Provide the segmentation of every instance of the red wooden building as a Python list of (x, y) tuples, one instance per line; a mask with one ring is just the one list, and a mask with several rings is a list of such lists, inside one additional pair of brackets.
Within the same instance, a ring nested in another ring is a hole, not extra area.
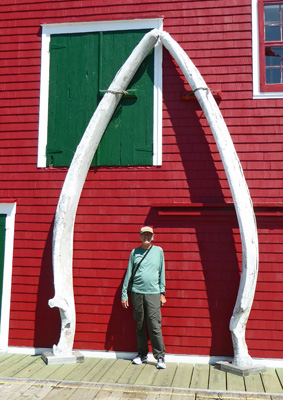
[[(283, 359), (283, 271), (282, 225), (283, 141), (283, 1), (257, 0), (179, 0), (83, 0), (3, 0), (0, 5), (0, 122), (0, 257), (2, 277), (0, 350), (23, 348), (27, 351), (49, 348), (59, 340), (60, 322), (58, 309), (49, 309), (48, 302), (54, 295), (52, 264), (52, 234), (54, 215), (67, 170), (79, 140), (103, 93), (126, 58), (145, 33), (153, 28), (164, 29), (180, 44), (198, 68), (215, 97), (228, 127), (243, 168), (255, 209), (258, 227), (260, 257), (258, 283), (246, 334), (250, 355), (257, 358)], [(167, 304), (163, 311), (163, 330), (167, 354), (231, 357), (233, 353), (229, 325), (238, 290), (241, 262), (241, 242), (231, 195), (221, 160), (206, 119), (179, 69), (168, 51), (158, 45), (146, 59), (117, 110), (104, 136), (86, 180), (78, 208), (75, 226), (73, 270), (77, 320), (74, 348), (81, 350), (135, 352), (135, 329), (130, 310), (124, 311), (120, 305), (121, 287), (131, 249), (139, 244), (138, 231), (143, 224), (154, 226), (155, 243), (163, 247), (166, 261), (166, 286)]]

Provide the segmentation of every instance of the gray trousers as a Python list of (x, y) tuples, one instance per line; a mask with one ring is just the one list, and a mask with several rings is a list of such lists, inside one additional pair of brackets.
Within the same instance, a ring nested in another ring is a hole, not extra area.
[(131, 292), (131, 298), (133, 306), (133, 315), (136, 322), (137, 348), (138, 353), (144, 356), (148, 354), (148, 341), (146, 331), (146, 326), (147, 328), (152, 348), (154, 358), (157, 359), (165, 356), (165, 348), (162, 335), (160, 303), (160, 294), (142, 294)]

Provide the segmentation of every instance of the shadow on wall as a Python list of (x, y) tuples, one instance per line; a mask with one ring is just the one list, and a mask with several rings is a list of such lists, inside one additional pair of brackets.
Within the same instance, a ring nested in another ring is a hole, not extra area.
[(59, 342), (61, 322), (59, 310), (58, 307), (51, 309), (48, 304), (49, 299), (54, 298), (54, 284), (53, 279), (52, 256), (52, 246), (53, 222), (50, 227), (44, 249), (41, 266), (38, 289), (35, 316), (34, 347), (41, 348), (50, 348)]
[[(233, 349), (229, 325), (237, 295), (240, 277), (232, 229), (236, 226), (230, 216), (220, 222), (215, 216), (205, 216), (187, 217), (182, 215), (176, 216), (158, 216), (159, 208), (151, 208), (146, 223), (157, 228), (163, 237), (165, 231), (170, 241), (161, 245), (164, 249), (167, 275), (166, 289), (167, 293), (167, 303), (162, 312), (164, 319), (163, 327), (164, 336), (167, 336), (167, 327), (174, 327), (175, 339), (170, 338), (170, 342), (174, 349), (171, 351), (167, 345), (168, 352), (174, 353), (178, 347), (184, 349), (184, 354), (193, 354), (206, 355), (208, 348), (210, 356), (233, 356)], [(177, 231), (185, 237), (194, 237), (193, 242), (184, 241), (178, 244), (179, 256), (171, 252), (174, 247), (174, 235)], [(186, 234), (193, 231), (195, 234)]]
[[(189, 336), (180, 338), (181, 346), (188, 346), (193, 349), (198, 347), (198, 355), (210, 345), (210, 355), (233, 356), (233, 349), (229, 327), (229, 322), (233, 312), (238, 290), (240, 275), (233, 230), (238, 228), (236, 214), (231, 213), (225, 217), (221, 212), (214, 214), (193, 216), (179, 215), (158, 215), (158, 208), (152, 208), (145, 223), (160, 228), (160, 231), (169, 233), (195, 231), (196, 246), (189, 243), (181, 243), (182, 252), (186, 252), (189, 257), (181, 258), (186, 261), (177, 262), (173, 259), (174, 255), (167, 255), (167, 271), (174, 270), (175, 277), (167, 284), (168, 296), (170, 296), (170, 287), (177, 295), (172, 307), (183, 308), (184, 316), (186, 312), (191, 321), (186, 328)], [(184, 102), (176, 100), (181, 98), (181, 93), (187, 92), (183, 81), (170, 54), (164, 49), (164, 67), (171, 83), (164, 82), (163, 96), (167, 111), (167, 115), (174, 131), (181, 158), (180, 169), (182, 177), (184, 171), (188, 187), (187, 199), (177, 197), (177, 193), (173, 192), (172, 207), (174, 202), (193, 203), (225, 204), (225, 200), (214, 160), (222, 164), (214, 140), (209, 132), (209, 145), (203, 127), (208, 125), (197, 100)], [(207, 301), (209, 312), (209, 319), (204, 316), (202, 325), (195, 336), (190, 327), (197, 327)], [(205, 298), (201, 298), (199, 291), (200, 277), (202, 273), (206, 292)], [(169, 298), (168, 304), (163, 313), (165, 318), (171, 303)], [(170, 168), (170, 163), (164, 160), (163, 169)], [(166, 159), (166, 146), (168, 142), (168, 137), (164, 147), (164, 158)], [(187, 279), (183, 278), (184, 273), (190, 271)], [(215, 149), (215, 155), (211, 153), (211, 148)], [(195, 325), (194, 318), (199, 319)], [(166, 336), (166, 325), (163, 330)], [(166, 203), (171, 203), (169, 198)], [(166, 255), (166, 243), (164, 249)]]
[(136, 344), (135, 323), (132, 314), (133, 310), (132, 309), (131, 301), (129, 301), (130, 307), (127, 309), (122, 308), (121, 303), (121, 299), (122, 287), (126, 270), (123, 278), (116, 292), (114, 299), (109, 322), (108, 324), (105, 343), (105, 350), (110, 351), (131, 351), (136, 352)]
[[(48, 302), (54, 295), (53, 266), (52, 268), (52, 248), (53, 222), (48, 233), (43, 254), (41, 266), (36, 305), (35, 320), (34, 341), (33, 346), (39, 348), (52, 348), (54, 344), (58, 343), (60, 336), (61, 321), (59, 309), (57, 307), (53, 308), (49, 307)], [(122, 351), (136, 351), (136, 345), (135, 324), (132, 315), (132, 309), (131, 304), (128, 310), (123, 309), (121, 305), (121, 293), (124, 276), (116, 292), (113, 302), (110, 319), (107, 329), (105, 345), (105, 350)]]
[[(203, 327), (211, 333), (201, 337), (201, 333), (193, 335), (187, 326), (188, 338), (182, 337), (183, 344), (187, 340), (187, 347), (201, 347), (196, 343), (203, 339), (204, 352), (210, 340), (210, 355), (232, 355), (233, 351), (229, 329), (229, 323), (236, 299), (239, 282), (239, 264), (236, 251), (233, 230), (237, 225), (235, 218), (219, 219), (215, 216), (200, 215), (196, 217), (181, 215), (177, 217), (159, 216), (157, 208), (152, 208), (144, 223), (160, 228), (160, 231), (173, 233), (180, 229), (185, 233), (190, 229), (194, 229), (197, 245), (198, 260), (194, 263), (191, 258), (186, 261), (176, 262), (173, 255), (169, 255), (168, 242), (163, 245), (165, 251), (167, 271), (174, 271), (174, 278), (168, 281), (168, 303), (163, 312), (165, 319), (169, 311), (182, 308), (184, 313), (189, 312), (188, 318), (199, 318), (204, 307), (197, 309), (197, 300), (208, 301), (209, 320), (204, 318)], [(163, 95), (167, 118), (172, 126), (170, 132), (174, 131), (181, 159), (180, 167), (181, 177), (184, 172), (188, 187), (187, 198), (180, 198), (179, 202), (194, 203), (225, 203), (224, 197), (210, 147), (217, 146), (208, 143), (202, 124), (207, 126), (197, 101), (187, 102), (180, 102), (180, 94), (186, 91), (184, 84), (169, 53), (164, 48), (164, 69), (169, 80), (164, 82)], [(47, 304), (54, 294), (52, 262), (52, 245), (53, 223), (49, 231), (44, 250), (39, 281), (35, 320), (34, 347), (51, 347), (59, 342), (61, 322), (58, 308), (51, 309)], [(125, 310), (121, 307), (121, 293), (122, 279), (114, 298), (104, 346), (106, 350), (136, 351), (135, 325), (132, 315), (132, 308)], [(206, 292), (205, 298), (200, 299), (196, 276), (201, 270), (203, 277)], [(162, 169), (166, 170), (176, 166), (174, 160), (170, 163), (166, 158), (168, 143), (164, 142), (164, 160)], [(178, 243), (182, 252), (193, 253), (188, 242)], [(174, 304), (170, 303), (170, 290), (175, 291)], [(189, 272), (188, 279), (183, 279), (183, 272)], [(179, 200), (173, 191), (174, 201)], [(166, 336), (166, 324), (163, 332)], [(165, 200), (170, 203), (170, 198)]]

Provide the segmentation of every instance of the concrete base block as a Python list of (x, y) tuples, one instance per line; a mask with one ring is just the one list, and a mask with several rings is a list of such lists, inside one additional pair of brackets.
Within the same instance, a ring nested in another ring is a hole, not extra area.
[(47, 352), (42, 353), (41, 357), (44, 362), (48, 365), (62, 364), (81, 363), (85, 362), (84, 361), (84, 356), (78, 351), (76, 351), (72, 352), (72, 355), (66, 356), (62, 355), (58, 356), (55, 355), (51, 352), (49, 351)]
[(220, 361), (215, 363), (215, 368), (222, 370), (222, 371), (232, 373), (241, 376), (246, 376), (253, 375), (266, 372), (266, 367), (261, 365), (252, 365), (247, 367), (243, 367), (237, 366), (227, 361)]

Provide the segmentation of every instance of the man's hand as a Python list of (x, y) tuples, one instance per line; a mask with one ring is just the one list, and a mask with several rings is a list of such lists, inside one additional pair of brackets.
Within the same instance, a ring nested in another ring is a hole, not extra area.
[(122, 307), (126, 309), (129, 307), (129, 301), (127, 300), (122, 300), (121, 303)]
[(167, 301), (164, 295), (162, 294), (160, 294), (160, 302), (161, 306), (165, 305), (166, 301)]

